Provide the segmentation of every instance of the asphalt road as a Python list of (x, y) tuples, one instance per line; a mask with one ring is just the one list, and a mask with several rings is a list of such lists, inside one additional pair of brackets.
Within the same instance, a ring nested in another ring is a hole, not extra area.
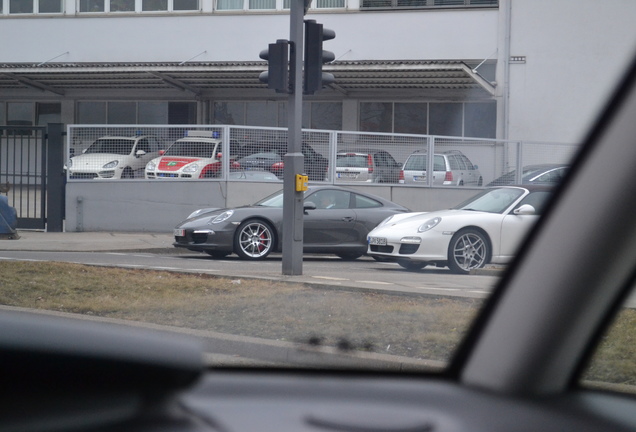
[(344, 261), (334, 256), (324, 255), (306, 255), (303, 261), (303, 274), (298, 276), (282, 275), (282, 267), (281, 256), (274, 254), (262, 261), (243, 261), (232, 255), (221, 260), (212, 259), (206, 254), (180, 251), (155, 253), (147, 251), (96, 252), (76, 251), (67, 252), (55, 251), (23, 251), (1, 250), (0, 260), (19, 260), (56, 261), (131, 268), (143, 268), (161, 270), (212, 274), (234, 278), (258, 278), (299, 282), (345, 289), (384, 291), (393, 291), (407, 293), (482, 298), (488, 295), (498, 280), (498, 276), (480, 275), (457, 275), (450, 273), (447, 269), (430, 266), (418, 271), (407, 271), (394, 263), (376, 261), (368, 257), (363, 257), (353, 261)]

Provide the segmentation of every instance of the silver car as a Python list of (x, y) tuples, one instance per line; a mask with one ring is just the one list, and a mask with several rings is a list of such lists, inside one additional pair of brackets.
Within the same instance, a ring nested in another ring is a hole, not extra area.
[[(433, 163), (433, 180), (432, 184), (435, 186), (483, 186), (483, 178), (477, 167), (461, 151), (454, 150), (435, 153)], [(428, 153), (425, 151), (416, 151), (409, 156), (405, 162), (401, 171), (399, 183), (424, 185), (428, 184), (427, 171), (427, 165)]]
[(359, 150), (343, 151), (338, 152), (336, 156), (336, 180), (343, 181), (361, 181), (379, 183), (398, 183), (400, 171), (402, 165), (395, 160), (391, 154), (383, 150)]

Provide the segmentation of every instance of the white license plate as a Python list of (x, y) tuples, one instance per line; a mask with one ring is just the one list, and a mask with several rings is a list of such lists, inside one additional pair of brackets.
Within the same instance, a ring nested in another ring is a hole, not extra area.
[(356, 173), (337, 173), (338, 178), (356, 178), (358, 174)]
[(375, 245), (384, 246), (387, 244), (387, 240), (386, 238), (370, 237), (369, 240), (369, 244), (371, 245)]
[(185, 237), (185, 229), (174, 229), (174, 236), (177, 237)]

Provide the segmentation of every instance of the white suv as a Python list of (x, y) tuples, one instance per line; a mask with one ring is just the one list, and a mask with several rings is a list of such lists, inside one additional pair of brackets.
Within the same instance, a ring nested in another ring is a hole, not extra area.
[[(483, 186), (483, 178), (477, 167), (460, 151), (454, 150), (435, 153), (433, 161), (433, 186)], [(402, 167), (399, 183), (410, 184), (418, 184), (423, 185), (427, 184), (427, 163), (428, 155), (426, 151), (416, 151), (409, 156)]]
[(67, 163), (70, 179), (121, 179), (143, 177), (144, 169), (148, 161), (159, 155), (160, 147), (159, 141), (153, 136), (142, 135), (133, 137), (119, 136), (107, 136), (99, 138), (79, 155), (70, 158)]

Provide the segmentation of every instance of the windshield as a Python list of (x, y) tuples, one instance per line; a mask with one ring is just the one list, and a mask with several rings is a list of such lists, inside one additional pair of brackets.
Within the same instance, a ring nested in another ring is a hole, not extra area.
[(178, 156), (204, 158), (214, 158), (217, 143), (211, 142), (177, 141), (170, 146), (164, 155), (167, 156)]
[(510, 188), (496, 188), (498, 189), (487, 190), (482, 192), (476, 196), (458, 205), (455, 209), (477, 211), (493, 213), (502, 213), (508, 209), (519, 197), (525, 193), (524, 189)]
[[(288, 38), (289, 2), (106, 2), (102, 10), (83, 10), (90, 2), (62, 2), (69, 9), (60, 14), (15, 13), (6, 8), (2, 21), (34, 26), (8, 45), (0, 80), (0, 122), (20, 128), (0, 131), (0, 198), (16, 209), (17, 242), (0, 242), (0, 303), (5, 306), (160, 327), (166, 331), (209, 332), (242, 347), (222, 352), (230, 343), (206, 344), (212, 366), (378, 369), (400, 372), (444, 370), (539, 218), (548, 197), (570, 179), (568, 170), (636, 50), (636, 1), (416, 0), (383, 2), (377, 0), (308, 2), (308, 12), (338, 36), (323, 41), (338, 60), (324, 64), (325, 81), (313, 91), (295, 89), (295, 97), (258, 79), (268, 66), (258, 54), (276, 40)], [(29, 125), (64, 124), (59, 140), (37, 142)], [(102, 23), (101, 16), (118, 29), (107, 38), (86, 39), (88, 22)], [(188, 28), (188, 32), (171, 32), (169, 44), (150, 35), (158, 34), (150, 24), (161, 19), (165, 29)], [(43, 62), (61, 51), (59, 26), (64, 25), (66, 54), (51, 62)], [(284, 192), (293, 194), (294, 216), (285, 211)], [(219, 49), (197, 47), (193, 40), (216, 41)], [(47, 151), (60, 150), (54, 168), (47, 165)], [(126, 3), (132, 9), (115, 13), (119, 3)], [(97, 156), (103, 154), (131, 155), (131, 158)], [(202, 19), (214, 15), (215, 26)], [(581, 210), (594, 206), (594, 197)]]
[(254, 204), (256, 206), (272, 207), (281, 208), (283, 207), (283, 191), (281, 190), (259, 201)]
[(103, 138), (95, 141), (85, 152), (89, 154), (94, 153), (102, 153), (124, 155), (130, 155), (136, 142), (134, 139)]

